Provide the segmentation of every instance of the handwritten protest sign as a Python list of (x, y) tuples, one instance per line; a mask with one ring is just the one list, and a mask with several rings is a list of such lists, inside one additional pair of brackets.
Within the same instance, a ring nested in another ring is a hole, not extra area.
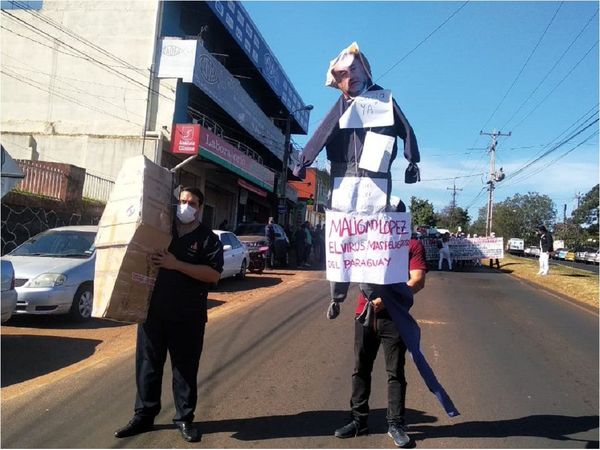
[[(493, 259), (500, 259), (504, 257), (503, 242), (503, 237), (483, 237), (479, 238), (451, 238), (448, 243), (451, 256), (455, 260)], [(439, 260), (439, 250), (437, 247), (437, 239), (427, 238), (422, 241), (425, 247), (427, 260)]]
[(381, 178), (359, 177), (335, 177), (334, 182), (331, 206), (333, 210), (345, 212), (353, 212), (369, 214), (385, 210), (387, 199), (387, 179)]
[(350, 106), (339, 119), (339, 126), (341, 129), (350, 128), (361, 128), (391, 126), (394, 124), (392, 97), (390, 90), (378, 90), (374, 91), (368, 91), (354, 98), (353, 102)]
[(369, 215), (363, 214), (337, 212), (327, 210), (326, 215), (326, 250), (327, 280), (341, 282), (359, 282), (379, 284), (390, 284), (408, 281), (408, 264), (409, 242), (411, 235), (411, 223), (410, 214), (406, 213), (387, 212)]
[(395, 137), (385, 135), (367, 131), (364, 143), (363, 150), (359, 164), (359, 167), (373, 172), (380, 172), (387, 173), (389, 167), (394, 144), (395, 142)]

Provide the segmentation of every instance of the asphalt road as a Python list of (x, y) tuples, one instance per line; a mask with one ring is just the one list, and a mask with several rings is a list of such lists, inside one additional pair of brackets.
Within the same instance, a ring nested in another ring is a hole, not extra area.
[[(185, 444), (170, 423), (174, 412), (170, 387), (170, 370), (166, 369), (163, 387), (163, 410), (157, 419), (155, 431), (119, 441), (111, 434), (131, 417), (135, 392), (133, 356), (131, 350), (53, 383), (2, 402), (1, 444), (2, 448), (149, 448), (196, 447), (219, 448), (393, 448), (385, 423), (386, 394), (384, 366), (379, 358), (374, 373), (369, 435), (342, 441), (332, 436), (334, 429), (347, 422), (352, 365), (354, 294), (343, 306), (341, 316), (331, 322), (325, 318), (328, 284), (317, 271), (314, 279), (290, 292), (268, 299), (259, 299), (209, 322), (199, 377), (200, 385), (197, 419), (204, 433), (201, 444)], [(553, 295), (538, 290), (503, 273), (484, 269), (477, 273), (457, 272), (430, 272), (425, 290), (418, 294), (412, 313), (422, 324), (422, 351), (463, 415), (449, 419), (419, 377), (411, 361), (407, 358), (408, 383), (407, 418), (416, 447), (428, 448), (598, 448), (598, 315)]]

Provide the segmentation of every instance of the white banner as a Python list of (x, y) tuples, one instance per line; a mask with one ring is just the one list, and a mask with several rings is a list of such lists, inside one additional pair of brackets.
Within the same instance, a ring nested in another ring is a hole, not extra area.
[(411, 236), (411, 221), (410, 214), (406, 213), (387, 212), (368, 215), (363, 214), (338, 212), (327, 210), (325, 226), (326, 234), (326, 252), (327, 280), (341, 282), (360, 282), (378, 284), (382, 285), (408, 281), (408, 266), (409, 244)]
[[(476, 238), (452, 238), (448, 241), (450, 254), (454, 260), (492, 259), (500, 259), (504, 257), (503, 242), (503, 237), (480, 237)], [(427, 238), (422, 240), (426, 251), (426, 256), (427, 260), (439, 260), (439, 250), (437, 246), (438, 239), (432, 238)]]

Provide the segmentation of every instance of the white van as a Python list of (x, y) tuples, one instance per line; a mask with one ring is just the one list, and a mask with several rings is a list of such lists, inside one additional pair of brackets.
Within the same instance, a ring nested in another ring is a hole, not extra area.
[(510, 238), (507, 243), (506, 246), (506, 251), (511, 254), (519, 255), (523, 255), (524, 253), (524, 240), (519, 238)]

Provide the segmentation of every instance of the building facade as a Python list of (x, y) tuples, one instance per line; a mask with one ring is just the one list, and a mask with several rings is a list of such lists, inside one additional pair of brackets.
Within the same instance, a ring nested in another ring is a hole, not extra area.
[[(286, 121), (290, 119), (291, 133), (306, 134), (309, 117), (305, 105), (241, 3), (237, 2), (148, 1), (138, 2), (44, 0), (40, 1), (2, 1), (3, 30), (1, 34), (3, 53), (1, 84), (2, 114), (0, 124), (3, 145), (13, 158), (72, 164), (85, 169), (90, 176), (114, 181), (124, 159), (141, 154), (170, 169), (188, 159), (190, 153), (177, 153), (174, 142), (181, 125), (195, 125), (198, 131), (196, 155), (177, 172), (179, 184), (197, 186), (206, 193), (203, 221), (214, 228), (225, 219), (232, 226), (243, 221), (265, 221), (272, 216), (277, 216), (277, 185), (282, 168)], [(290, 202), (296, 201), (293, 190), (287, 197)]]

